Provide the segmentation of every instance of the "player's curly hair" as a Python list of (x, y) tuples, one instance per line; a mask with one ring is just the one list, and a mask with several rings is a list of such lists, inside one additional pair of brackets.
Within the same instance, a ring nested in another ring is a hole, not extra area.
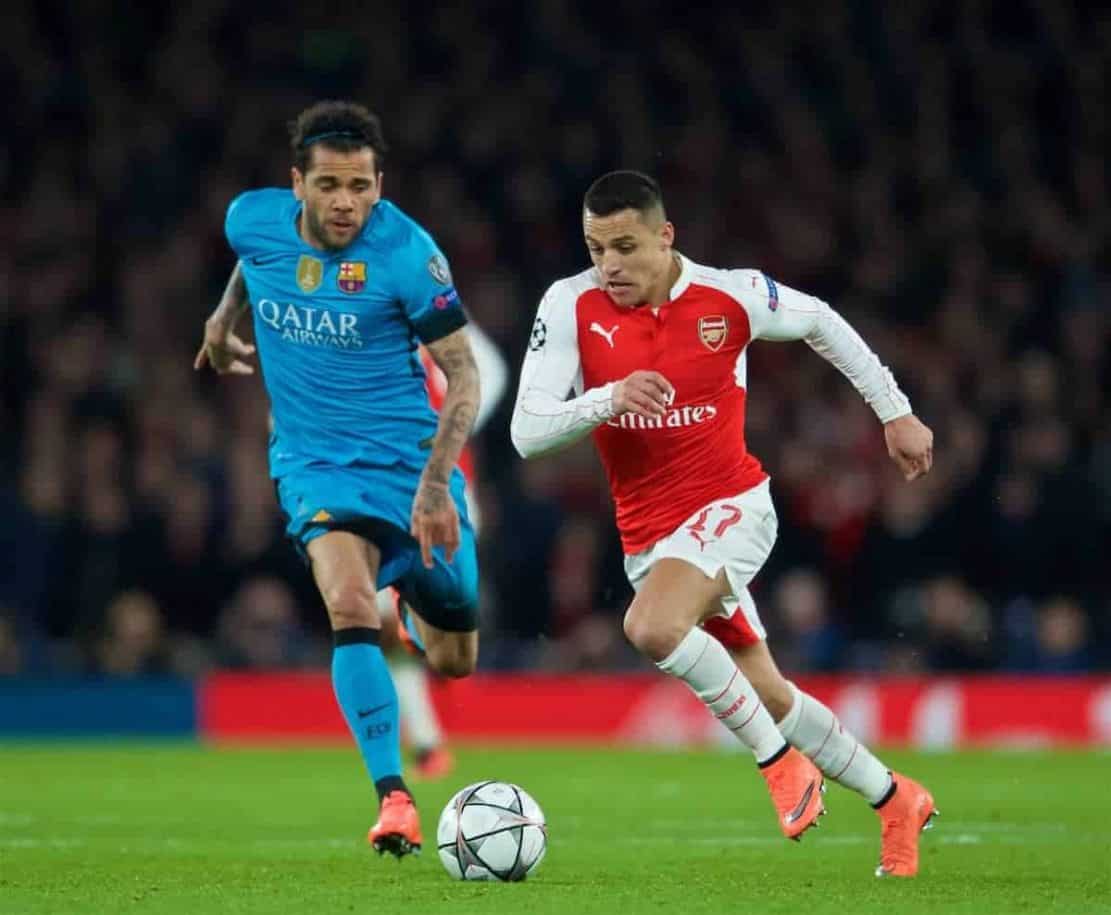
[(327, 100), (316, 103), (303, 111), (288, 126), (295, 167), (304, 174), (311, 164), (312, 148), (318, 143), (338, 152), (353, 152), (368, 146), (374, 151), (375, 169), (381, 173), (388, 148), (384, 138), (379, 118), (364, 106), (354, 102), (339, 100)]
[(649, 175), (634, 170), (618, 170), (602, 175), (591, 184), (584, 197), (583, 207), (595, 216), (607, 216), (625, 209), (633, 209), (641, 214), (656, 213), (665, 218), (662, 194), (659, 184)]

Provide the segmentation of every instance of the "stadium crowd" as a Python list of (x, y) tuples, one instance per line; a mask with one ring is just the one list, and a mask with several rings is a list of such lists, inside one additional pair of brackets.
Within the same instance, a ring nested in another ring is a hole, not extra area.
[[(90, 671), (111, 675), (327, 664), (327, 623), (307, 573), (286, 541), (266, 464), (267, 404), (260, 380), (197, 375), (190, 366), (203, 324), (234, 263), (222, 234), (225, 206), (242, 188), (289, 182), (285, 121), (317, 97), (355, 97), (381, 113), (391, 147), (384, 191), (428, 227), (448, 255), (467, 308), (518, 369), (538, 298), (551, 281), (586, 266), (578, 207), (589, 180), (614, 167), (642, 168), (660, 178), (681, 251), (702, 263), (759, 267), (782, 283), (822, 296), (847, 317), (892, 368), (937, 440), (934, 472), (907, 486), (888, 461), (876, 419), (845, 379), (803, 345), (757, 344), (750, 353), (748, 443), (772, 475), (781, 539), (754, 588), (778, 656), (789, 669), (1081, 671), (1111, 667), (1111, 397), (1107, 82), (1111, 15), (1094, 5), (1037, 0), (936, 5), (923, 0), (718, 7), (706, 18), (656, 0), (429, 3), (419, 8), (387, 0), (365, 17), (337, 7), (209, 1), (138, 6), (121, 19), (104, 0), (76, 0), (65, 5), (16, 3), (0, 13), (8, 40), (0, 71), (10, 91), (0, 166), (4, 186), (0, 294), (0, 675)], [(479, 437), (484, 668), (589, 669), (636, 666), (618, 623), (629, 597), (602, 472), (587, 442), (547, 461), (520, 462), (508, 439), (512, 393)]]

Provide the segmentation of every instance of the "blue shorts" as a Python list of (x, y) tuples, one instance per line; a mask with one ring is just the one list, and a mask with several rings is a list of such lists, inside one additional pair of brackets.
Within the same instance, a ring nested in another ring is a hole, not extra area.
[(477, 629), (478, 571), (475, 536), (466, 508), (464, 477), (457, 468), (452, 472), (451, 491), (460, 520), (461, 542), (449, 564), (441, 547), (433, 549), (434, 568), (424, 568), (418, 541), (409, 534), (411, 509), (420, 474), (402, 466), (354, 465), (342, 466), (309, 466), (286, 473), (275, 481), (279, 503), (287, 519), (286, 534), (307, 561), (307, 543), (330, 530), (345, 530), (359, 535), (376, 545), (382, 554), (376, 587), (380, 589), (393, 585), (422, 618), (439, 629), (464, 632)]

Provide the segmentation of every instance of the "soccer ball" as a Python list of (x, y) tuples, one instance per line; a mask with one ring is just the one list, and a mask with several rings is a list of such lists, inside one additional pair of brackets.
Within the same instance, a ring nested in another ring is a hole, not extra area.
[(546, 853), (547, 829), (542, 810), (533, 798), (517, 785), (495, 781), (485, 781), (469, 785), (455, 794), (444, 808), (438, 823), (437, 843), (440, 859), (450, 875), (457, 879), (472, 881), (521, 881), (536, 869)]

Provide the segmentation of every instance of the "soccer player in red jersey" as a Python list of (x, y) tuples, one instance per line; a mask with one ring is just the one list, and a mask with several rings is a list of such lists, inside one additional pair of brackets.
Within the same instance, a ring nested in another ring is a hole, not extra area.
[(804, 340), (850, 380), (882, 422), (889, 453), (908, 481), (931, 470), (933, 432), (918, 420), (890, 372), (849, 324), (823, 301), (778, 284), (756, 269), (723, 270), (695, 264), (674, 249), (675, 228), (667, 219), (659, 186), (647, 175), (623, 170), (600, 177), (585, 194), (582, 225), (593, 268), (553, 283), (539, 305), (521, 375), (511, 431), (515, 446), (525, 458), (537, 457), (592, 434), (609, 481), (630, 582), (636, 593), (623, 622), (631, 642), (663, 671), (684, 680), (717, 718), (751, 749), (766, 781), (784, 834), (796, 840), (823, 812), (824, 775), (865, 796), (882, 820), (879, 875), (913, 876), (918, 870), (918, 835), (936, 812), (931, 795), (918, 783), (885, 767), (841, 725), (831, 710), (783, 678), (771, 657), (748, 585), (769, 556), (778, 532), (768, 475), (744, 444), (747, 350), (753, 340)]

